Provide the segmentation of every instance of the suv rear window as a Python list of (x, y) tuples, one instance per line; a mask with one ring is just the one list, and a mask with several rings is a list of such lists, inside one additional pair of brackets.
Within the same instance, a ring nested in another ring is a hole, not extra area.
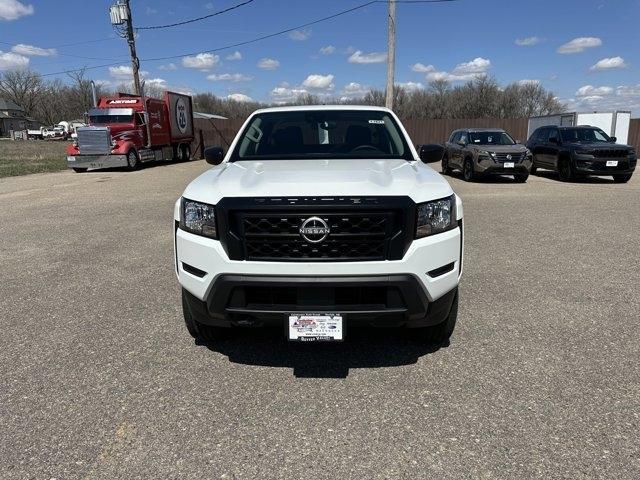
[(339, 158), (345, 159), (358, 158), (376, 158), (387, 159), (394, 158), (414, 160), (404, 136), (393, 117), (384, 111), (352, 110), (309, 110), (308, 111), (266, 112), (255, 115), (243, 132), (231, 157), (231, 161), (248, 160)]

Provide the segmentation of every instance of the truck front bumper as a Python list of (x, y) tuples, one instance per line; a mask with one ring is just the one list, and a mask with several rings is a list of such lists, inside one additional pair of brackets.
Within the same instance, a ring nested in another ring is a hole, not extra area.
[(485, 175), (519, 175), (528, 174), (531, 169), (532, 163), (530, 159), (526, 159), (519, 162), (514, 162), (514, 167), (505, 167), (503, 163), (485, 160), (479, 161), (476, 164), (476, 169), (478, 173)]
[[(634, 172), (637, 163), (637, 159), (628, 157), (604, 159), (600, 158), (595, 158), (591, 156), (587, 156), (577, 155), (575, 158), (575, 165), (577, 173), (585, 175), (598, 175), (602, 176), (630, 174)], [(616, 162), (616, 164), (611, 166), (607, 166), (607, 161), (612, 162)]]
[(126, 155), (67, 155), (67, 163), (69, 168), (94, 169), (111, 168), (124, 167), (128, 165), (127, 159)]
[(180, 283), (187, 293), (186, 298), (188, 308), (199, 322), (216, 326), (282, 324), (286, 313), (319, 311), (343, 313), (348, 324), (418, 327), (439, 324), (449, 312), (462, 270), (463, 250), (462, 219), (459, 228), (413, 241), (403, 258), (396, 261), (333, 262), (290, 262), (238, 261), (230, 260), (219, 241), (192, 234), (175, 227), (176, 272)]

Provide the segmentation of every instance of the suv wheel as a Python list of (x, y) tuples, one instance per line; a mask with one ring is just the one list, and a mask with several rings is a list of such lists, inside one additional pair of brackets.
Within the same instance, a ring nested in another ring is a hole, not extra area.
[(448, 155), (445, 154), (445, 155), (442, 160), (442, 166), (441, 170), (443, 175), (451, 175), (452, 171), (452, 170), (449, 164), (449, 160)]
[(560, 159), (558, 167), (558, 172), (560, 180), (566, 182), (574, 180), (575, 176), (574, 170), (570, 160), (568, 159)]
[(72, 168), (75, 173), (84, 173), (88, 170), (85, 168), (80, 168), (74, 167)]
[(463, 165), (463, 177), (465, 181), (470, 182), (474, 180), (476, 176), (474, 171), (473, 160), (470, 158), (466, 158)]
[(131, 149), (127, 154), (127, 165), (129, 170), (135, 170), (139, 168), (140, 164), (137, 153), (134, 149)]
[(535, 163), (535, 160), (532, 160), (532, 165), (530, 170), (530, 174), (532, 175), (536, 175), (537, 171), (537, 167)]
[(448, 343), (449, 339), (454, 331), (457, 319), (458, 307), (458, 298), (459, 296), (458, 291), (456, 291), (448, 317), (441, 323), (437, 325), (429, 327), (423, 329), (422, 335), (425, 342), (431, 345), (442, 345)]
[(209, 343), (228, 337), (231, 329), (229, 328), (215, 327), (199, 323), (194, 317), (189, 309), (186, 298), (186, 293), (184, 289), (182, 289), (182, 306), (184, 319), (186, 327), (189, 333), (194, 339)]
[(613, 177), (614, 182), (617, 183), (626, 183), (631, 179), (632, 175), (631, 173), (627, 174), (615, 175)]
[(529, 174), (517, 174), (513, 176), (516, 183), (524, 183), (527, 181)]

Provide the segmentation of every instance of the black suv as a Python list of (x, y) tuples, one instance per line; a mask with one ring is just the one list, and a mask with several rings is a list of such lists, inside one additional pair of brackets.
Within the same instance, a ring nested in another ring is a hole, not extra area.
[(617, 145), (615, 137), (610, 137), (599, 128), (590, 126), (569, 127), (565, 126), (545, 126), (535, 130), (527, 142), (527, 146), (533, 154), (533, 165), (530, 173), (535, 173), (537, 168), (549, 169), (558, 172), (560, 179), (564, 181), (571, 181), (581, 176), (592, 175), (611, 175), (616, 183), (627, 183), (631, 178), (637, 162), (636, 152), (633, 147), (626, 145)]

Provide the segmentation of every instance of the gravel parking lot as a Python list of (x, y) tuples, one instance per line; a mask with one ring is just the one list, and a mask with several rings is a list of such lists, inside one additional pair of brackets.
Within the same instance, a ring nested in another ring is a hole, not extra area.
[(450, 347), (432, 351), (401, 332), (354, 332), (346, 343), (329, 345), (287, 345), (280, 332), (252, 331), (212, 346), (196, 345), (184, 328), (172, 255), (172, 207), (185, 185), (207, 167), (203, 162), (156, 166), (135, 172), (108, 171), (77, 174), (66, 172), (0, 179), (0, 262), (3, 271), (0, 294), (0, 478), (530, 478), (603, 478), (634, 479), (640, 478), (640, 253), (640, 173), (624, 186), (603, 178), (565, 185), (551, 175), (531, 177), (526, 185), (499, 180), (468, 184), (456, 177), (450, 181), (465, 203), (466, 253), (458, 326)]

